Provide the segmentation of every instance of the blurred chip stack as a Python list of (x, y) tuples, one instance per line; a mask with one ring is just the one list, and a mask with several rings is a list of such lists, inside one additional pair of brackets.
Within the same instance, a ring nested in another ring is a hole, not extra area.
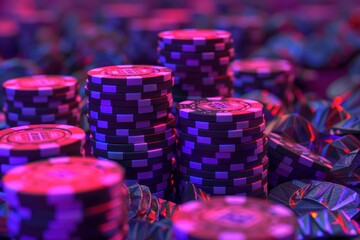
[(78, 94), (79, 87), (77, 79), (67, 76), (43, 75), (36, 75), (29, 77), (24, 77), (7, 80), (3, 85), (5, 96), (4, 111), (6, 115), (6, 121), (9, 127), (36, 124), (56, 124), (79, 125), (80, 119), (80, 114), (79, 105), (81, 98)]
[(263, 105), (256, 101), (246, 99), (234, 98), (208, 98), (199, 100), (189, 100), (181, 102), (177, 105), (178, 121), (178, 162), (181, 180), (181, 185), (185, 187), (186, 181), (194, 183), (198, 187), (207, 193), (213, 195), (241, 195), (259, 197), (265, 197), (267, 193), (267, 180), (269, 163), (266, 153), (267, 140), (264, 133), (265, 127), (265, 120), (263, 114)]
[(124, 171), (116, 163), (108, 161), (100, 161), (90, 158), (66, 157), (58, 157), (17, 167), (4, 176), (4, 183), (9, 209), (7, 225), (12, 238), (21, 239), (120, 239), (126, 239), (128, 228), (126, 190), (124, 184)]
[(227, 196), (223, 197), (215, 197), (209, 201), (201, 202), (192, 201), (184, 204), (173, 216), (173, 239), (177, 240), (186, 239), (206, 239), (210, 240), (221, 239), (276, 239), (280, 240), (291, 239), (296, 239), (297, 223), (295, 214), (289, 209), (281, 205), (268, 202), (258, 199), (235, 196)]
[(163, 65), (173, 70), (174, 72), (175, 85), (173, 89), (174, 97), (175, 102), (180, 102), (189, 98), (198, 99), (205, 97), (231, 97), (232, 89), (233, 76), (229, 74), (228, 67), (235, 55), (231, 34), (229, 32), (220, 30), (192, 29), (185, 29), (183, 30), (174, 30), (161, 32), (158, 36), (158, 48), (159, 62)]
[(247, 93), (253, 90), (266, 89), (281, 99), (284, 103), (286, 107), (291, 107), (293, 103), (294, 97), (293, 89), (294, 85), (294, 77), (293, 68), (289, 62), (284, 60), (274, 60), (258, 58), (242, 60), (237, 60), (233, 62), (231, 67), (235, 77), (234, 84), (234, 96), (237, 97)]
[(68, 125), (46, 124), (42, 124), (40, 125), (35, 125), (23, 126), (5, 129), (0, 131), (0, 159), (1, 177), (10, 170), (17, 166), (36, 161), (49, 157), (66, 156), (83, 156), (84, 152), (83, 147), (85, 145), (86, 135), (84, 131), (80, 128)]
[(176, 135), (173, 129), (175, 125), (175, 117), (169, 111), (173, 103), (172, 94), (173, 79), (171, 70), (165, 67), (141, 65), (119, 65), (93, 69), (88, 72), (87, 83), (85, 87), (85, 92), (88, 97), (88, 120), (91, 134), (90, 141), (93, 155), (97, 158), (115, 160), (126, 169), (126, 184), (135, 183), (146, 184), (154, 195), (163, 197), (168, 186), (168, 182), (173, 165), (172, 159), (175, 151), (175, 139)]

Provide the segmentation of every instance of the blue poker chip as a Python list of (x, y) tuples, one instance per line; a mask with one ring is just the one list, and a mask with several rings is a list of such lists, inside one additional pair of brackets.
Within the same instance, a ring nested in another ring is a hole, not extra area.
[(306, 168), (311, 168), (325, 172), (329, 173), (333, 165), (330, 161), (312, 152), (308, 149), (298, 144), (275, 133), (269, 133), (268, 136), (268, 148), (273, 150), (273, 152), (278, 152), (283, 156), (282, 161), (290, 165), (295, 164), (302, 165)]
[[(332, 211), (337, 210), (342, 210), (350, 217), (356, 216), (359, 212), (360, 199), (357, 192), (338, 184), (327, 182), (308, 180), (301, 181), (299, 180), (294, 180), (279, 185), (271, 190), (268, 197), (268, 200), (285, 205), (299, 215), (302, 215), (314, 211), (324, 209), (328, 209)], [(314, 203), (309, 205), (309, 198)]]

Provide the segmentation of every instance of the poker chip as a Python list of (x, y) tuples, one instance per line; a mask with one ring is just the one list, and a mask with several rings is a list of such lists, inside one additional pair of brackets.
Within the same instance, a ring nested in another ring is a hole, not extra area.
[(232, 93), (232, 85), (233, 75), (227, 70), (234, 57), (234, 49), (232, 46), (232, 38), (231, 33), (223, 30), (203, 29), (180, 29), (178, 30), (163, 31), (158, 34), (158, 61), (164, 66), (173, 70), (175, 83), (173, 89), (173, 94), (176, 101), (180, 102), (193, 97), (201, 98), (222, 96), (223, 97), (230, 97)]
[[(181, 180), (193, 183), (210, 195), (222, 195), (227, 194), (231, 195), (244, 194), (250, 196), (256, 196), (265, 197), (265, 193), (264, 189), (267, 185), (267, 173), (269, 165), (266, 155), (267, 138), (264, 133), (265, 129), (265, 120), (263, 117), (262, 104), (252, 100), (236, 98), (208, 98), (197, 100), (189, 100), (181, 102), (177, 105), (178, 123), (178, 164)], [(266, 177), (258, 177), (265, 172), (266, 172)], [(241, 179), (237, 181), (234, 179)]]
[[(325, 180), (332, 169), (333, 165), (329, 160), (321, 156), (311, 152), (310, 150), (286, 138), (274, 133), (270, 133), (268, 136), (268, 155), (271, 163), (269, 176), (272, 178), (272, 173), (274, 173), (273, 185), (275, 186), (282, 182), (298, 179), (308, 178), (312, 179)], [(281, 175), (281, 178), (276, 177), (276, 175)]]
[[(114, 236), (125, 235), (127, 230), (127, 207), (125, 189), (123, 184), (125, 176), (123, 169), (113, 162), (109, 161), (101, 161), (90, 158), (68, 157), (58, 157), (19, 166), (11, 170), (3, 177), (5, 194), (10, 208), (7, 221), (10, 236), (17, 238), (27, 237), (40, 238), (51, 238), (60, 236), (64, 238), (87, 238), (91, 237), (100, 238), (110, 238)], [(88, 184), (78, 184), (84, 181)], [(88, 226), (92, 226), (89, 232)]]
[(291, 107), (293, 101), (294, 93), (293, 95), (294, 79), (293, 66), (287, 60), (278, 60), (263, 58), (253, 58), (251, 59), (237, 60), (230, 64), (235, 76), (234, 83), (234, 91), (237, 96), (243, 96), (248, 98), (255, 99), (245, 94), (257, 90), (268, 90), (283, 101), (286, 107)]
[(138, 65), (119, 65), (115, 66), (111, 66), (92, 69), (87, 73), (88, 77), (87, 78), (88, 81), (95, 84), (108, 84), (118, 86), (141, 86), (144, 84), (152, 84), (168, 82), (172, 80), (172, 74), (171, 70), (165, 67), (158, 66)]
[[(182, 208), (177, 210), (173, 216), (173, 239), (210, 239), (233, 238), (256, 239), (264, 238), (267, 239), (296, 239), (297, 220), (293, 213), (288, 209), (280, 205), (267, 202), (263, 200), (238, 196), (225, 196), (223, 197), (215, 197), (208, 201), (203, 201), (199, 202), (193, 201), (188, 202), (182, 205)], [(243, 220), (241, 222), (234, 216), (241, 216)]]
[(218, 131), (221, 130), (238, 130), (256, 127), (265, 122), (265, 121), (264, 117), (256, 118), (256, 119), (237, 122), (228, 122), (216, 123), (204, 121), (189, 120), (189, 119), (179, 117), (177, 120), (179, 126), (186, 126), (199, 129), (210, 130)]
[(44, 75), (36, 75), (29, 77), (25, 77), (7, 80), (3, 85), (5, 93), (5, 102), (4, 107), (7, 124), (11, 127), (45, 123), (52, 124), (60, 124), (79, 125), (80, 121), (80, 111), (78, 110), (81, 99), (77, 92), (79, 88), (77, 80), (75, 78), (66, 76)]
[(221, 123), (222, 122), (230, 122), (239, 121), (250, 120), (261, 117), (263, 113), (262, 111), (263, 105), (256, 101), (246, 99), (234, 98), (208, 98), (206, 99), (197, 100), (191, 101), (184, 101), (178, 104), (177, 107), (179, 118), (184, 118), (186, 119)]
[(175, 125), (175, 117), (168, 113), (173, 104), (172, 87), (174, 83), (171, 69), (159, 66), (141, 65), (117, 65), (92, 69), (88, 71), (85, 88), (85, 93), (88, 97), (87, 106), (87, 116), (90, 132), (89, 142), (91, 147), (92, 155), (100, 159), (106, 159), (113, 160), (125, 168), (126, 183), (140, 183), (149, 185), (151, 180), (152, 189), (159, 193), (165, 190), (173, 167), (172, 159), (174, 155), (176, 140), (176, 132), (172, 129)]
[(78, 91), (78, 82), (75, 78), (66, 76), (39, 75), (35, 75), (37, 76), (32, 76), (13, 79), (8, 80), (2, 84), (6, 95), (34, 96), (51, 96), (57, 94), (63, 94), (69, 91)]
[(91, 103), (91, 108), (89, 108), (90, 111), (94, 111), (101, 112), (105, 114), (127, 114), (125, 113), (132, 114), (136, 114), (136, 113), (140, 114), (144, 114), (148, 113), (157, 112), (168, 109), (169, 108), (173, 105), (174, 102), (175, 101), (171, 100), (162, 104), (161, 104), (149, 106), (133, 108), (125, 107), (122, 108), (120, 107), (104, 106), (98, 105)]
[(95, 91), (107, 93), (121, 93), (142, 92), (144, 93), (149, 92), (154, 92), (164, 90), (172, 87), (173, 83), (172, 81), (167, 81), (167, 82), (156, 84), (146, 84), (138, 86), (134, 85), (126, 86), (118, 85), (120, 86), (114, 85), (98, 84), (94, 84), (90, 82), (86, 82), (87, 89), (90, 91)]
[[(341, 185), (329, 182), (310, 180), (293, 180), (279, 185), (271, 190), (269, 194), (268, 200), (284, 205), (291, 209), (299, 215), (302, 215), (314, 211), (322, 209), (328, 209), (332, 211), (342, 210), (350, 217), (356, 216), (359, 212), (359, 208), (360, 200), (358, 194), (354, 191)], [(315, 204), (307, 204), (309, 198)], [(296, 204), (292, 204), (295, 202), (296, 200)]]

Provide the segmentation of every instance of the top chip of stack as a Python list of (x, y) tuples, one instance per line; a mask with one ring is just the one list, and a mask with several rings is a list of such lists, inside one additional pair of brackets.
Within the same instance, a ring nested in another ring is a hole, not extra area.
[(7, 123), (10, 127), (17, 126), (48, 123), (51, 124), (58, 124), (79, 125), (80, 117), (79, 103), (82, 100), (78, 94), (79, 87), (77, 79), (67, 76), (36, 75), (34, 76), (17, 78), (8, 80), (3, 83), (5, 98), (4, 111), (6, 114), (6, 119)]
[(269, 203), (263, 200), (251, 198), (228, 196), (223, 197), (217, 197), (213, 198), (209, 201), (197, 202), (193, 201), (185, 203), (175, 213), (172, 219), (173, 223), (173, 239), (206, 239), (210, 240), (223, 239), (296, 239), (297, 219), (291, 210), (279, 204)]
[(53, 124), (42, 124), (40, 125), (33, 125), (23, 126), (5, 129), (0, 131), (0, 175), (1, 177), (6, 173), (17, 166), (49, 157), (64, 156), (83, 156), (83, 149), (86, 139), (86, 134), (82, 129), (74, 126)]
[(171, 69), (159, 66), (137, 65), (120, 65), (93, 69), (88, 72), (87, 83), (84, 90), (88, 96), (88, 119), (91, 135), (90, 139), (93, 155), (99, 158), (115, 160), (125, 168), (127, 183), (138, 183), (148, 185), (151, 191), (156, 194), (165, 190), (170, 174), (175, 147), (175, 134), (173, 128), (175, 124), (175, 117), (169, 111), (173, 103), (172, 94), (173, 79)]
[(8, 214), (8, 226), (11, 237), (17, 238), (28, 237), (36, 239), (88, 239), (92, 238), (99, 239), (125, 239), (128, 227), (126, 193), (124, 183), (124, 170), (115, 163), (110, 161), (101, 161), (90, 158), (68, 157), (58, 157), (17, 167), (7, 173), (4, 177), (4, 188), (8, 204), (10, 208)]
[(159, 62), (166, 67), (171, 68), (174, 72), (175, 85), (174, 88), (174, 98), (177, 103), (189, 98), (195, 98), (223, 96), (227, 97), (231, 96), (232, 80), (232, 76), (228, 71), (228, 67), (235, 55), (232, 40), (231, 33), (222, 30), (204, 29), (181, 29), (161, 32), (158, 35), (158, 48)]
[(208, 98), (199, 100), (189, 100), (181, 102), (177, 105), (178, 137), (179, 149), (178, 153), (179, 159), (179, 169), (181, 173), (182, 185), (186, 184), (185, 181), (190, 181), (210, 195), (242, 195), (260, 197), (265, 197), (267, 192), (267, 171), (269, 163), (266, 154), (266, 150), (267, 140), (264, 132), (265, 128), (265, 120), (263, 114), (263, 105), (259, 102), (247, 99), (235, 98)]

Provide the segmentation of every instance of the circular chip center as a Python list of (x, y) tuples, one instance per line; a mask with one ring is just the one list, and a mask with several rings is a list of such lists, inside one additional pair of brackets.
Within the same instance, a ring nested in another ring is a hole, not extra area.
[(103, 72), (102, 74), (111, 76), (128, 77), (133, 76), (137, 76), (152, 75), (159, 72), (158, 70), (153, 68), (139, 67), (140, 68), (134, 67), (124, 67), (118, 68), (120, 67), (116, 67), (112, 68), (106, 68)]
[(54, 142), (70, 137), (72, 134), (68, 131), (64, 129), (50, 128), (36, 128), (34, 129), (25, 129), (10, 133), (2, 138), (1, 141), (2, 142), (9, 144), (17, 144), (15, 145), (24, 144), (38, 144)]

